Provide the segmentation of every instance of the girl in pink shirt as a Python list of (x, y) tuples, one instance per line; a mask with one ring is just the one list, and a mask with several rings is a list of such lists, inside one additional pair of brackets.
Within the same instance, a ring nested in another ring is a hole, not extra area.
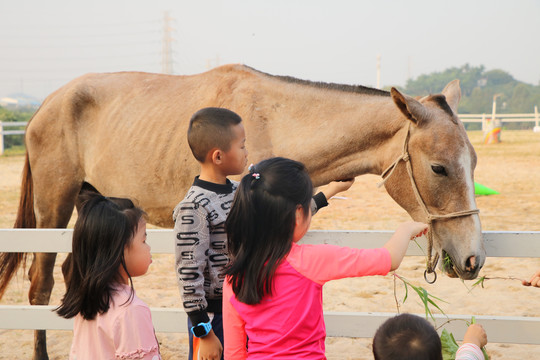
[(371, 275), (384, 275), (398, 267), (406, 251), (410, 238), (427, 233), (427, 224), (412, 222), (402, 224), (384, 247), (377, 249), (354, 249), (329, 245), (315, 245), (297, 244), (307, 231), (311, 220), (310, 204), (313, 191), (313, 186), (303, 164), (285, 158), (272, 158), (257, 164), (241, 181), (226, 223), (231, 261), (225, 271), (226, 277), (223, 290), (224, 354), (226, 360), (241, 359), (325, 359), (325, 328), (322, 304), (322, 287), (327, 281), (340, 278)]
[(146, 223), (143, 217), (144, 212), (138, 208), (128, 199), (104, 197), (97, 193), (86, 192), (79, 195), (82, 203), (74, 229), (72, 244), (72, 255), (67, 274), (67, 289), (60, 306), (56, 310), (59, 315), (65, 318), (74, 318), (74, 333), (70, 356), (70, 360), (101, 359), (138, 359), (157, 360), (161, 359), (149, 309), (147, 305), (137, 297), (133, 288), (132, 277), (145, 274), (151, 262), (150, 246), (146, 242)]

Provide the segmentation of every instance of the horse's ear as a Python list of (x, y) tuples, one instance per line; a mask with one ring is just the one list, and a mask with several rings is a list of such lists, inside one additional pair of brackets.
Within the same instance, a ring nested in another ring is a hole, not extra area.
[(396, 88), (392, 87), (391, 90), (391, 95), (394, 102), (400, 111), (410, 120), (417, 125), (427, 118), (426, 110), (422, 104), (418, 101), (411, 97), (403, 94), (399, 92)]
[(441, 94), (445, 95), (446, 101), (454, 113), (457, 114), (458, 105), (461, 98), (461, 94), (460, 83), (459, 79), (456, 79), (447, 84), (443, 90)]

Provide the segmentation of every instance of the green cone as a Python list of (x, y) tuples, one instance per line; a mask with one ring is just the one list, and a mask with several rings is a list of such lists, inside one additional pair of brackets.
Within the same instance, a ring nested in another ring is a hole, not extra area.
[(499, 194), (499, 192), (497, 191), (480, 184), (475, 182), (474, 184), (475, 186), (475, 195), (490, 195)]

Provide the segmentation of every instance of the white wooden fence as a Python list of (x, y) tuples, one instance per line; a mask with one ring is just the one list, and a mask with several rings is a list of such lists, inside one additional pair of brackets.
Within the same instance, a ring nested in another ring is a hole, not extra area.
[(522, 122), (534, 122), (533, 132), (540, 132), (540, 116), (537, 107), (535, 106), (535, 113), (515, 114), (460, 114), (459, 116), (460, 120), (464, 123), (482, 123), (482, 130), (485, 132), (488, 121), (495, 119), (501, 123)]
[[(540, 123), (540, 114), (535, 106), (535, 113), (511, 114), (505, 114), (499, 113), (495, 114), (495, 118), (500, 120), (503, 122), (534, 122), (537, 127)], [(491, 118), (493, 114), (488, 114), (485, 113), (481, 114), (459, 114), (459, 117), (462, 122), (469, 123), (480, 123), (487, 118)]]
[[(540, 318), (535, 317), (485, 316), (474, 314), (467, 315), (435, 315), (438, 324), (442, 323), (449, 319), (469, 320), (474, 315), (479, 323), (483, 325), (489, 335), (490, 342), (499, 343), (530, 344), (540, 345)], [(71, 252), (72, 229), (0, 229), (0, 252)], [(72, 329), (72, 321), (61, 318), (51, 311), (56, 306), (0, 305), (0, 329), (39, 329), (68, 330)], [(324, 312), (328, 336), (371, 338), (382, 322), (396, 314), (392, 313), (337, 312)], [(540, 257), (540, 232), (484, 232), (485, 245), (488, 257)], [(393, 232), (387, 231), (310, 231), (302, 242), (316, 244), (326, 243), (359, 248), (373, 248), (382, 246), (390, 237)], [(157, 332), (186, 332), (186, 315), (182, 308), (151, 308), (154, 325)], [(174, 244), (172, 230), (154, 230), (148, 229), (148, 241), (154, 253), (174, 254)], [(453, 333), (458, 340), (462, 340), (465, 329), (462, 321), (454, 321), (444, 326), (447, 330)], [(416, 244), (412, 243), (407, 252), (407, 256), (424, 256)], [(422, 239), (418, 242), (425, 250), (426, 246)]]
[(4, 122), (0, 121), (0, 155), (2, 155), (4, 151), (4, 136), (11, 135), (20, 135), (25, 134), (25, 130), (4, 130), (4, 128), (11, 127), (20, 127), (25, 126), (26, 128), (27, 122)]

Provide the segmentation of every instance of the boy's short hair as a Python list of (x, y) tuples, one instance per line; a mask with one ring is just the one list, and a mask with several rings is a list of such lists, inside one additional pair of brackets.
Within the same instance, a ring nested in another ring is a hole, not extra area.
[(373, 340), (373, 352), (375, 360), (442, 360), (442, 348), (439, 336), (434, 328), (428, 321), (421, 317), (410, 314), (401, 314), (385, 321), (377, 330)]
[(232, 111), (224, 108), (209, 107), (198, 110), (191, 118), (188, 130), (188, 143), (195, 158), (203, 164), (209, 151), (215, 148), (225, 151), (229, 151), (234, 135), (232, 127), (242, 122), (241, 116)]

